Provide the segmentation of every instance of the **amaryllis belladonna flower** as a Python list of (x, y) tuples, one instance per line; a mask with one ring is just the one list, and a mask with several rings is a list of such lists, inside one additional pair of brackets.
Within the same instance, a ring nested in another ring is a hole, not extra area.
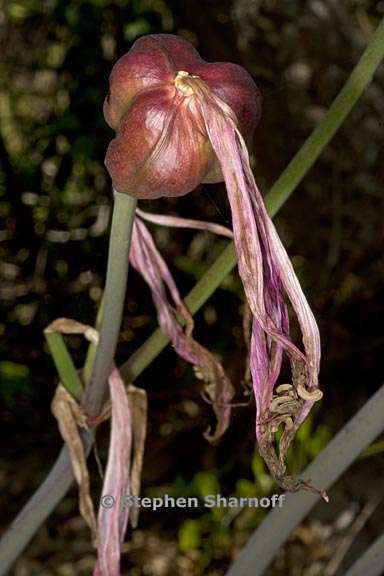
[[(286, 490), (311, 488), (307, 483), (287, 475), (285, 465), (287, 450), (298, 428), (308, 414), (314, 402), (323, 396), (318, 387), (320, 356), (320, 339), (315, 319), (302, 291), (290, 261), (267, 212), (250, 167), (246, 143), (252, 135), (260, 116), (261, 108), (259, 91), (248, 73), (236, 64), (205, 62), (188, 42), (176, 36), (159, 34), (142, 37), (115, 65), (110, 76), (110, 90), (104, 105), (105, 118), (116, 134), (107, 151), (106, 162), (115, 190), (142, 199), (185, 195), (202, 183), (225, 182), (232, 213), (233, 233), (238, 260), (238, 267), (253, 319), (250, 352), (250, 364), (257, 409), (256, 434), (260, 452), (277, 482)], [(230, 384), (217, 360), (191, 338), (191, 318), (179, 295), (167, 268), (157, 251), (145, 226), (137, 218), (133, 236), (131, 261), (143, 275), (151, 288), (162, 328), (171, 338), (178, 353), (196, 366), (214, 392), (210, 397), (217, 411), (224, 410), (219, 419), (218, 432), (222, 433), (226, 429), (232, 392)], [(291, 340), (287, 306), (289, 302), (292, 306), (302, 333), (302, 349)], [(278, 384), (284, 354), (289, 358), (293, 381), (289, 384)], [(278, 455), (274, 448), (275, 434), (282, 427)], [(175, 309), (167, 301), (165, 286), (169, 289), (175, 304)], [(178, 323), (181, 318), (188, 326), (183, 331)]]

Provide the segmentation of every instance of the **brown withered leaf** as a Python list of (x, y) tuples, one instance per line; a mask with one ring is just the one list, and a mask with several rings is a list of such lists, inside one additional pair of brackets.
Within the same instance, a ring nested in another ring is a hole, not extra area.
[(98, 333), (96, 329), (90, 326), (69, 318), (62, 317), (56, 319), (47, 326), (44, 331), (45, 333), (54, 332), (58, 332), (62, 334), (82, 335), (88, 340), (97, 343), (98, 339)]
[(57, 421), (61, 435), (68, 448), (74, 475), (79, 487), (79, 508), (82, 516), (91, 530), (93, 539), (96, 539), (96, 518), (93, 503), (90, 494), (90, 483), (85, 454), (82, 440), (80, 436), (78, 426), (87, 427), (86, 417), (77, 403), (61, 384), (57, 387), (56, 392), (51, 404), (51, 410)]
[[(127, 390), (131, 408), (132, 414), (133, 450), (133, 457), (130, 483), (132, 496), (138, 497), (140, 493), (141, 481), (141, 477), (143, 462), (147, 425), (147, 396), (145, 390), (129, 385)], [(139, 507), (133, 507), (130, 512), (130, 523), (133, 528), (137, 527), (139, 511)]]

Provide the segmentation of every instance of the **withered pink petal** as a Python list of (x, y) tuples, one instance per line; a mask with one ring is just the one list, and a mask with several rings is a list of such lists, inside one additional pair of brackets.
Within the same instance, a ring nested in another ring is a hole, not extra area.
[[(230, 417), (230, 403), (233, 396), (233, 388), (221, 365), (211, 353), (194, 340), (192, 336), (193, 320), (191, 315), (182, 300), (168, 267), (158, 251), (149, 232), (142, 221), (136, 218), (134, 224), (131, 244), (130, 257), (131, 264), (143, 277), (151, 289), (153, 300), (157, 310), (160, 327), (171, 340), (174, 348), (179, 356), (196, 367), (205, 383), (205, 392), (213, 406), (217, 419), (217, 425), (214, 434), (207, 431), (205, 435), (212, 442), (222, 435), (228, 426)], [(168, 300), (166, 288), (168, 288), (174, 303), (173, 307)], [(187, 328), (183, 329), (179, 321), (178, 316), (185, 324)]]
[[(320, 365), (320, 338), (315, 318), (303, 293), (291, 263), (265, 207), (262, 196), (257, 186), (250, 166), (248, 152), (243, 138), (237, 127), (236, 118), (226, 104), (210, 92), (209, 88), (197, 80), (194, 87), (201, 106), (201, 111), (212, 146), (219, 160), (225, 181), (232, 213), (234, 239), (238, 260), (238, 266), (248, 303), (254, 316), (251, 343), (251, 370), (257, 407), (256, 432), (260, 451), (277, 481), (285, 488), (295, 490), (304, 487), (312, 489), (309, 485), (286, 475), (284, 462), (288, 448), (300, 423), (305, 419), (313, 403), (304, 397), (311, 395), (306, 392), (318, 389), (318, 376)], [(274, 389), (281, 367), (283, 353), (287, 354), (291, 364), (292, 380), (292, 395), (281, 398), (274, 398)], [(290, 302), (295, 312), (302, 334), (304, 353), (290, 339), (288, 316), (285, 298)], [(274, 451), (274, 436), (279, 424), (284, 424), (285, 428), (280, 443), (279, 459)]]
[[(131, 409), (125, 387), (118, 370), (114, 368), (109, 378), (109, 384), (111, 400), (111, 432), (107, 466), (103, 485), (101, 502), (98, 514), (97, 529), (97, 550), (98, 554), (97, 563), (94, 572), (94, 576), (120, 576), (120, 565), (121, 545), (125, 535), (128, 519), (129, 507), (125, 505), (124, 498), (130, 491), (130, 470), (132, 435), (131, 430)], [(109, 503), (114, 504), (110, 507), (103, 506), (106, 497), (110, 498)]]
[[(235, 243), (237, 248), (239, 269), (251, 310), (266, 332), (274, 339), (278, 340), (290, 355), (301, 361), (306, 361), (309, 379), (308, 384), (310, 388), (317, 386), (320, 357), (319, 334), (315, 319), (301, 288), (289, 259), (272, 222), (266, 211), (261, 194), (256, 185), (249, 163), (248, 153), (243, 139), (232, 120), (224, 115), (218, 106), (202, 106), (203, 112), (211, 142), (220, 161), (225, 178), (232, 211)], [(281, 319), (283, 301), (283, 288), (297, 315), (303, 335), (305, 355), (292, 343), (288, 335), (282, 330)]]
[(131, 263), (134, 267), (142, 276), (152, 290), (152, 295), (155, 300), (156, 307), (159, 306), (162, 323), (168, 323), (167, 331), (178, 330), (182, 331), (180, 324), (174, 325), (174, 321), (171, 317), (174, 312), (167, 299), (166, 288), (170, 291), (177, 312), (187, 324), (193, 326), (193, 320), (191, 315), (183, 302), (177, 287), (166, 263), (159, 253), (147, 228), (139, 219), (135, 218), (133, 230), (133, 237), (131, 242), (130, 259)]
[(184, 218), (159, 214), (150, 213), (137, 208), (136, 209), (136, 214), (144, 220), (159, 225), (169, 227), (192, 229), (206, 231), (232, 239), (233, 239), (233, 233), (230, 229), (218, 224), (211, 222)]

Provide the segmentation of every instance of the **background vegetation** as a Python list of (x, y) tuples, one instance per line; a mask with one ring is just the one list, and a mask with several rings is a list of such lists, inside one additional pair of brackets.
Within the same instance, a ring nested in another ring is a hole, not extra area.
[[(43, 328), (56, 317), (69, 316), (92, 325), (101, 296), (105, 271), (111, 198), (110, 183), (103, 166), (104, 152), (112, 135), (101, 115), (112, 63), (142, 34), (161, 31), (180, 34), (193, 42), (205, 59), (239, 62), (251, 72), (263, 93), (265, 110), (252, 147), (256, 181), (267, 190), (321, 118), (343, 84), (384, 10), (384, 3), (360, 0), (207, 0), (128, 0), (10, 0), (0, 8), (0, 382), (2, 452), (0, 481), (4, 528), (47, 472), (62, 442), (49, 407), (56, 383), (55, 371), (43, 339)], [(319, 322), (323, 340), (322, 387), (327, 396), (311, 421), (303, 427), (290, 458), (291, 469), (298, 472), (382, 383), (383, 301), (379, 296), (383, 272), (384, 147), (383, 142), (384, 73), (381, 67), (374, 82), (313, 169), (275, 220)], [(211, 408), (205, 405), (191, 370), (168, 348), (137, 381), (149, 391), (150, 424), (143, 481), (144, 494), (201, 495), (212, 493), (262, 496), (276, 491), (254, 449), (254, 403), (235, 410), (231, 429), (217, 448), (210, 447), (201, 435), (211, 420)], [(180, 574), (219, 576), (262, 518), (262, 511), (211, 511), (203, 510), (145, 512), (126, 546), (125, 574), (166, 576)], [(331, 505), (319, 505), (279, 554), (270, 574), (323, 574), (332, 555), (364, 506), (380, 491), (378, 475), (383, 472), (384, 458), (381, 454), (359, 461), (331, 492)], [(17, 576), (89, 574), (95, 559), (89, 535), (77, 510), (77, 494), (73, 489), (34, 540), (14, 569)], [(241, 395), (246, 350), (241, 330), (243, 293), (234, 273), (197, 316), (196, 335), (221, 356)], [(156, 229), (156, 239), (176, 275), (179, 286), (186, 292), (226, 244), (203, 233)], [(156, 327), (153, 304), (141, 280), (132, 271), (117, 357), (122, 362)], [(231, 224), (224, 186), (210, 184), (179, 200), (162, 200), (143, 205), (147, 209)], [(384, 528), (384, 513), (378, 507), (357, 540), (350, 557)], [(69, 343), (80, 364), (85, 350), (80, 339), (74, 338)], [(101, 428), (98, 443), (101, 457), (105, 456), (105, 431)]]

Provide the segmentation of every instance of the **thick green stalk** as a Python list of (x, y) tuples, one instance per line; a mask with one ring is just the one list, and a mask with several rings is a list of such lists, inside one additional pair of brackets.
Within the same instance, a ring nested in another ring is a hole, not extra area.
[[(348, 81), (331, 107), (325, 118), (303, 146), (306, 152), (299, 151), (266, 197), (266, 204), (272, 217), (285, 202), (316, 160), (371, 79), (384, 54), (384, 18)], [(15, 520), (0, 542), (0, 576), (5, 574), (41, 524), (60, 501), (71, 484), (73, 477), (66, 447), (64, 447), (49, 475)], [(185, 299), (192, 312), (196, 312), (212, 294), (235, 265), (235, 255), (233, 244), (230, 244)], [(122, 367), (124, 378), (133, 381), (165, 347), (169, 341), (160, 330), (156, 331)], [(103, 395), (103, 386), (96, 386), (98, 398), (93, 407), (97, 408)], [(104, 380), (98, 375), (94, 382)], [(91, 443), (93, 439), (89, 436), (87, 440)]]
[(115, 198), (109, 249), (106, 283), (103, 299), (103, 309), (98, 343), (91, 377), (84, 394), (82, 404), (89, 416), (96, 417), (100, 411), (106, 395), (108, 378), (110, 374), (119, 334), (124, 305), (129, 263), (129, 251), (136, 204), (136, 200), (125, 194), (115, 192)]

